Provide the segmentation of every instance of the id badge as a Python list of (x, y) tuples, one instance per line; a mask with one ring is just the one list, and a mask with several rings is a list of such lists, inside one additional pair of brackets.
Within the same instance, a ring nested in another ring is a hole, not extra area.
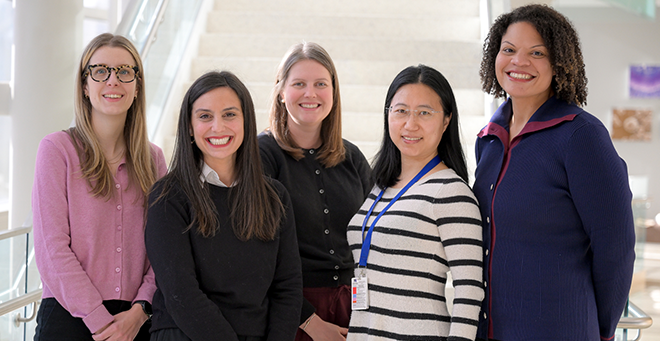
[(352, 310), (365, 310), (369, 308), (368, 289), (368, 284), (367, 277), (363, 275), (359, 277), (353, 277), (351, 283), (352, 281)]

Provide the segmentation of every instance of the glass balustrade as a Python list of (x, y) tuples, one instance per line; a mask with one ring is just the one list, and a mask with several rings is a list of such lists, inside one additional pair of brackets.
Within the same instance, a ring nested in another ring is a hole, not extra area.
[[(166, 105), (189, 40), (203, 0), (144, 0), (142, 5), (129, 9), (122, 22), (118, 27), (116, 33), (130, 38), (141, 53), (143, 58), (147, 105), (147, 123), (150, 139), (154, 138), (160, 123)], [(160, 22), (155, 35), (149, 34), (157, 22)], [(163, 7), (164, 11), (158, 12)]]
[[(18, 298), (22, 297), (26, 294), (40, 289), (41, 281), (35, 264), (33, 242), (30, 234), (21, 231), (18, 235), (0, 240), (0, 303), (6, 303)], [(8, 341), (31, 340), (34, 334), (35, 322), (15, 324), (15, 320), (18, 314), (23, 318), (32, 315), (34, 306), (30, 304), (0, 316), (0, 341)], [(0, 235), (3, 239), (5, 235)]]

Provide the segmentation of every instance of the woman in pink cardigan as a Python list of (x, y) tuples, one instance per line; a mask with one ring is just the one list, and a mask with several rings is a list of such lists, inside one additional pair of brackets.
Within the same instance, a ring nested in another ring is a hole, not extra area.
[(75, 128), (50, 134), (41, 141), (38, 149), (32, 198), (35, 249), (37, 264), (43, 284), (43, 299), (37, 315), (37, 326), (34, 340), (148, 340), (147, 321), (153, 294), (156, 289), (153, 272), (147, 259), (144, 243), (145, 196), (155, 181), (167, 172), (162, 150), (147, 140), (143, 68), (137, 50), (126, 38), (105, 33), (92, 40), (83, 53), (76, 78), (75, 105)]

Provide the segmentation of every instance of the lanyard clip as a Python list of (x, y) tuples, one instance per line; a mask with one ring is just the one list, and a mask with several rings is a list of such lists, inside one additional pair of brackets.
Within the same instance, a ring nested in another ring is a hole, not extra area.
[(358, 277), (363, 278), (367, 277), (366, 276), (366, 267), (362, 267), (358, 266), (359, 274), (358, 272)]

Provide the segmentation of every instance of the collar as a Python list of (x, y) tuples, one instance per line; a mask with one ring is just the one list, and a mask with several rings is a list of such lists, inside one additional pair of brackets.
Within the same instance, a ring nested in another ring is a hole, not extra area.
[(204, 182), (221, 187), (229, 187), (220, 180), (218, 175), (216, 171), (214, 170), (203, 161), (202, 160), (203, 165), (202, 166), (202, 171), (200, 175), (200, 179), (202, 184), (202, 186)]
[[(522, 130), (521, 135), (545, 129), (559, 124), (566, 121), (571, 121), (584, 110), (574, 104), (570, 104), (564, 101), (559, 100), (553, 95), (535, 112)], [(489, 124), (479, 132), (478, 137), (483, 137), (487, 135), (495, 135), (503, 141), (508, 140), (509, 123), (512, 115), (512, 105), (511, 98), (508, 98), (506, 102), (501, 105), (494, 114)]]

